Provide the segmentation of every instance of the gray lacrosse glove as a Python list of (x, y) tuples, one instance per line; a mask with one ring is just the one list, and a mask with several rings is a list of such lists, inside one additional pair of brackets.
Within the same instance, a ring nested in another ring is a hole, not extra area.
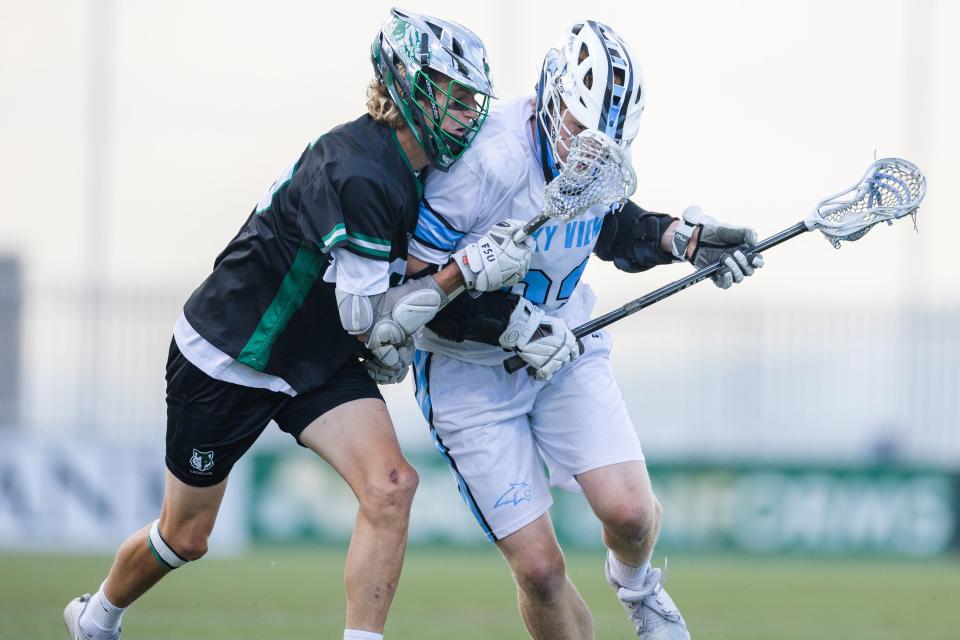
[(412, 359), (413, 351), (411, 336), (434, 317), (439, 310), (450, 300), (432, 276), (407, 282), (397, 287), (391, 287), (385, 293), (372, 296), (360, 296), (348, 293), (338, 288), (335, 292), (342, 325), (348, 333), (366, 338), (367, 355), (364, 365), (378, 383), (393, 383), (402, 380)]
[(719, 222), (714, 218), (703, 213), (699, 207), (691, 206), (684, 211), (682, 220), (675, 230), (672, 247), (674, 258), (678, 260), (685, 259), (688, 245), (691, 237), (698, 227), (700, 232), (695, 251), (689, 262), (699, 269), (719, 261), (724, 266), (711, 277), (718, 288), (726, 289), (753, 274), (755, 269), (763, 266), (763, 257), (758, 254), (750, 254), (749, 248), (757, 243), (756, 233), (752, 228)]
[(435, 316), (438, 311), (447, 303), (448, 298), (432, 276), (407, 282), (397, 287), (391, 287), (376, 302), (374, 309), (374, 319), (368, 332), (366, 346), (372, 352), (387, 366), (395, 366), (400, 361), (391, 354), (396, 350), (382, 350), (383, 347), (398, 347)]
[[(406, 376), (413, 358), (415, 349), (412, 336), (408, 338), (398, 345), (388, 345), (378, 348), (375, 353), (372, 349), (364, 354), (363, 365), (372, 379), (379, 385), (386, 384), (395, 384), (401, 382)], [(394, 364), (387, 364), (388, 360)]]
[(468, 245), (453, 254), (452, 258), (462, 272), (466, 289), (470, 291), (485, 292), (498, 290), (505, 286), (510, 286), (518, 282), (526, 275), (536, 244), (533, 238), (529, 237), (519, 243), (513, 240), (514, 233), (523, 227), (524, 223), (518, 220), (509, 219), (498, 223), (476, 242)]
[(504, 349), (515, 351), (528, 365), (528, 372), (538, 380), (549, 380), (560, 368), (580, 355), (582, 346), (562, 319), (546, 315), (545, 311), (522, 297), (511, 315), (507, 328), (499, 338), (499, 343)]
[(351, 335), (385, 335), (384, 342), (397, 343), (403, 339), (400, 334), (410, 335), (428, 322), (449, 302), (449, 298), (432, 276), (427, 276), (387, 289), (385, 293), (371, 296), (355, 295), (336, 287), (335, 294), (342, 326)]

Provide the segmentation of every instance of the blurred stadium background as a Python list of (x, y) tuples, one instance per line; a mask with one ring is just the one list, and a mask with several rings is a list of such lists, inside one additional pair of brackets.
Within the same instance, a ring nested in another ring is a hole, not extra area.
[[(530, 92), (544, 51), (567, 23), (590, 16), (613, 25), (633, 45), (647, 77), (648, 106), (635, 151), (641, 205), (674, 213), (695, 202), (720, 218), (748, 222), (765, 236), (802, 218), (817, 200), (852, 183), (876, 154), (906, 156), (926, 171), (931, 187), (915, 234), (906, 221), (837, 252), (819, 237), (800, 238), (771, 252), (760, 278), (728, 294), (704, 284), (614, 326), (614, 363), (667, 514), (658, 554), (671, 556), (671, 588), (698, 638), (955, 638), (960, 587), (960, 294), (948, 190), (958, 172), (960, 90), (954, 79), (960, 6), (948, 0), (695, 1), (609, 4), (492, 2), (471, 7), (423, 0), (403, 6), (464, 22), (486, 40), (499, 96), (507, 98)], [(362, 112), (370, 42), (391, 3), (92, 0), (73, 2), (0, 2), (0, 178), (5, 205), (0, 224), (0, 550), (0, 638), (58, 637), (60, 610), (68, 598), (97, 587), (120, 540), (156, 516), (162, 496), (163, 364), (178, 309), (280, 168), (317, 134)], [(123, 623), (131, 637), (333, 637), (342, 629), (341, 565), (354, 511), (352, 496), (327, 467), (270, 430), (234, 473), (212, 546), (216, 556), (165, 581)], [(404, 448), (422, 475), (411, 527), (412, 549), (387, 631), (390, 638), (524, 638), (508, 573), (463, 507), (406, 385), (385, 390)], [(554, 515), (576, 582), (594, 610), (599, 638), (629, 637), (622, 613), (602, 582), (598, 528), (581, 497), (557, 494)], [(604, 312), (687, 272), (683, 265), (629, 277), (600, 262), (586, 272)]]

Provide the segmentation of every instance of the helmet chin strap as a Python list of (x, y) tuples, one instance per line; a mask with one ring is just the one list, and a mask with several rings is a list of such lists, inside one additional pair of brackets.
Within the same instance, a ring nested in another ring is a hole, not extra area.
[(539, 116), (534, 115), (534, 141), (538, 149), (545, 182), (548, 183), (554, 179), (560, 172), (553, 154), (550, 141), (549, 133), (546, 132), (544, 124)]
[(433, 122), (428, 122), (424, 114), (417, 109), (411, 110), (420, 130), (419, 141), (422, 149), (431, 164), (435, 161), (437, 152), (431, 135), (431, 131), (439, 116), (432, 86), (425, 74), (423, 79), (414, 83), (428, 96), (433, 116)]

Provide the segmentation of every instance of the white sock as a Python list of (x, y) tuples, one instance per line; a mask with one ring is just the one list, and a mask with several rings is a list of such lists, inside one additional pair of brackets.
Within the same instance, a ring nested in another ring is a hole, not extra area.
[(114, 606), (105, 596), (103, 585), (91, 598), (78, 622), (81, 630), (86, 634), (95, 639), (100, 638), (111, 638), (116, 635), (120, 627), (121, 618), (126, 609)]
[(627, 565), (621, 562), (614, 556), (613, 552), (608, 550), (608, 561), (611, 575), (618, 584), (628, 589), (637, 590), (642, 586), (650, 565), (649, 561), (638, 567)]
[(377, 633), (368, 631), (348, 629), (344, 630), (343, 640), (383, 640), (384, 635)]

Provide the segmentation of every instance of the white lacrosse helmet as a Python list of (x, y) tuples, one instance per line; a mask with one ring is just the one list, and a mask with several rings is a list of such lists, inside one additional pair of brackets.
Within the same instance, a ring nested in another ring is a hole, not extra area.
[(574, 23), (555, 46), (546, 53), (537, 89), (536, 102), (538, 139), (545, 175), (557, 175), (557, 145), (568, 146), (572, 134), (562, 124), (563, 109), (568, 110), (584, 127), (600, 130), (625, 149), (637, 134), (645, 100), (643, 75), (625, 41), (610, 26), (594, 21)]

